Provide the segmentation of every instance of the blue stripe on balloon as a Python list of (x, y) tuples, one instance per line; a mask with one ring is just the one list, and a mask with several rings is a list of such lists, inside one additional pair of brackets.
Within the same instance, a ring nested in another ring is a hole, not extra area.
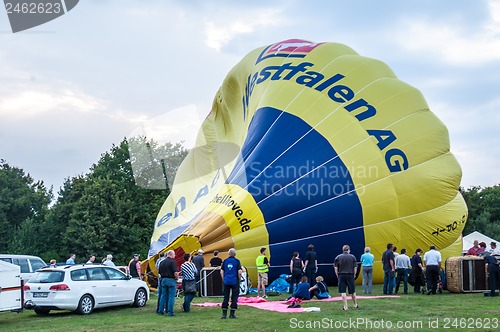
[[(241, 186), (252, 194), (263, 214), (269, 234), (272, 258), (271, 265), (288, 265), (294, 251), (300, 251), (303, 260), (308, 244), (314, 244), (318, 256), (318, 264), (331, 264), (345, 243), (351, 245), (351, 252), (358, 257), (364, 252), (364, 237), (362, 208), (349, 171), (328, 141), (308, 124), (297, 116), (268, 107), (257, 110), (250, 125), (247, 137), (242, 147), (241, 155), (226, 182)], [(271, 269), (271, 277), (275, 277), (288, 270)], [(333, 268), (329, 267), (330, 273), (333, 274)]]

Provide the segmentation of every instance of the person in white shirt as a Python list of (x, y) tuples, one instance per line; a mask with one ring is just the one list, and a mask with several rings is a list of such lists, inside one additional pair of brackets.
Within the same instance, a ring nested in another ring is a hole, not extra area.
[(90, 264), (90, 265), (94, 264), (95, 258), (94, 254), (93, 256), (92, 254), (89, 258), (89, 259), (86, 264)]
[(112, 262), (113, 256), (110, 254), (108, 254), (105, 261), (104, 260), (103, 265), (114, 267), (115, 265), (113, 261)]
[(398, 293), (400, 282), (403, 281), (404, 285), (404, 294), (408, 294), (408, 279), (410, 271), (410, 258), (406, 254), (406, 249), (402, 248), (400, 253), (395, 259), (395, 267), (397, 274), (395, 293), (396, 294)]
[(500, 250), (497, 246), (495, 241), (494, 243), (493, 240), (490, 244), (490, 251), (489, 251), (491, 255), (500, 255)]
[(427, 291), (427, 295), (436, 294), (437, 286), (438, 281), (441, 268), (441, 255), (439, 251), (437, 251), (435, 246), (431, 245), (429, 251), (424, 254), (424, 263), (426, 270)]

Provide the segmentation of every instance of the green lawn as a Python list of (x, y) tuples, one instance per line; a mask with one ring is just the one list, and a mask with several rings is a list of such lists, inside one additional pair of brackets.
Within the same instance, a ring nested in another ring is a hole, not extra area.
[[(98, 310), (88, 316), (82, 316), (66, 311), (52, 311), (49, 316), (41, 317), (29, 310), (19, 313), (6, 312), (0, 313), (0, 331), (51, 331), (66, 332), (89, 331), (249, 331), (268, 331), (305, 330), (309, 327), (319, 330), (362, 331), (370, 330), (403, 331), (459, 330), (496, 331), (500, 330), (500, 297), (491, 298), (478, 294), (455, 294), (446, 292), (431, 296), (416, 294), (402, 295), (398, 298), (359, 299), (360, 310), (341, 311), (341, 302), (307, 302), (302, 307), (320, 307), (322, 312), (280, 313), (261, 310), (241, 305), (237, 311), (238, 319), (220, 320), (221, 309), (217, 307), (192, 307), (191, 313), (182, 313), (180, 307), (182, 299), (176, 299), (175, 307), (176, 317), (159, 316), (155, 314), (156, 299), (154, 295), (144, 308), (123, 307)], [(220, 302), (222, 298), (196, 298), (193, 303), (199, 303), (207, 301)], [(374, 295), (381, 294), (381, 285), (375, 285)], [(271, 301), (284, 299), (286, 295), (269, 297)], [(398, 328), (398, 321), (404, 326)]]

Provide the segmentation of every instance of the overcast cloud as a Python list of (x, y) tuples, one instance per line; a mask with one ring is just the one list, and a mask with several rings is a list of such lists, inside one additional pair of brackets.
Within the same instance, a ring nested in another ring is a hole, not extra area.
[(497, 171), (500, 160), (500, 3), (494, 0), (386, 1), (254, 1), (242, 3), (234, 1), (145, 1), (119, 0), (109, 1), (83, 0), (69, 13), (51, 22), (20, 33), (12, 34), (5, 10), (0, 10), (0, 157), (10, 164), (21, 168), (57, 191), (65, 178), (86, 173), (99, 156), (133, 132), (152, 131), (151, 123), (160, 124), (164, 130), (159, 138), (191, 144), (194, 132), (209, 110), (216, 91), (229, 70), (248, 52), (258, 47), (291, 38), (344, 43), (362, 55), (375, 58), (387, 63), (400, 79), (420, 89), (432, 110), (448, 127), (452, 149), (463, 169), (462, 185), (468, 187), (474, 185), (489, 186), (499, 183)]

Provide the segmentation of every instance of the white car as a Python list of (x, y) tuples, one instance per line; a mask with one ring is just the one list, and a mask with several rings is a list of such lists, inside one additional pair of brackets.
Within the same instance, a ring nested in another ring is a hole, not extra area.
[(132, 304), (138, 307), (143, 307), (149, 298), (149, 288), (143, 280), (133, 279), (116, 268), (99, 265), (71, 265), (38, 270), (24, 287), (25, 295), (25, 309), (34, 309), (38, 315), (46, 315), (52, 310), (73, 310), (83, 315), (90, 314), (96, 308)]
[(34, 273), (37, 270), (48, 266), (40, 257), (28, 255), (1, 254), (0, 255), (0, 260), (13, 264), (20, 266), (21, 271), (20, 275), (23, 280), (28, 281)]

